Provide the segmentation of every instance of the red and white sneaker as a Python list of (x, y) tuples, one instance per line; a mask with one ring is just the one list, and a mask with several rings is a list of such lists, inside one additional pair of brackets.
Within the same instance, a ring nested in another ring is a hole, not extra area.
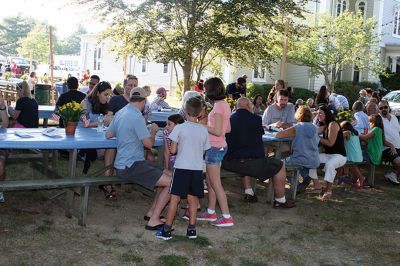
[(207, 209), (206, 211), (199, 213), (198, 214), (196, 218), (196, 220), (203, 221), (208, 221), (212, 222), (217, 220), (217, 216), (216, 213), (211, 214), (207, 212)]
[(232, 217), (228, 218), (223, 218), (225, 217), (221, 216), (219, 217), (218, 218), (218, 219), (212, 222), (211, 221), (211, 225), (219, 227), (229, 227), (234, 225), (233, 220), (233, 218)]

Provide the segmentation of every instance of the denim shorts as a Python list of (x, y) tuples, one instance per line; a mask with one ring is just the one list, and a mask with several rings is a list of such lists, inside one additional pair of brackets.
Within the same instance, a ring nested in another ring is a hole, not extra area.
[(227, 147), (219, 148), (215, 147), (211, 147), (210, 149), (206, 151), (205, 156), (205, 163), (208, 164), (220, 164), (222, 161), (224, 157), (227, 152)]

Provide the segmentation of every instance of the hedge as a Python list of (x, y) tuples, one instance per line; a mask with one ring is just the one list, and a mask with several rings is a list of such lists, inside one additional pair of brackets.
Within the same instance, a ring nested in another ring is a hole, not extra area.
[(359, 99), (359, 92), (361, 89), (370, 88), (374, 90), (378, 90), (378, 85), (377, 83), (367, 82), (354, 83), (351, 81), (339, 81), (335, 83), (335, 93), (345, 96), (348, 99), (350, 106), (357, 100)]
[[(263, 100), (265, 100), (274, 84), (265, 84), (259, 85), (261, 84), (248, 83), (247, 86), (247, 90), (246, 94), (249, 99), (253, 100), (254, 96), (258, 94), (260, 94), (263, 98)], [(314, 97), (313, 92), (307, 89), (303, 88), (294, 88), (293, 91), (292, 97), (292, 101), (294, 102), (299, 98), (303, 99), (305, 102), (308, 98), (312, 98)]]

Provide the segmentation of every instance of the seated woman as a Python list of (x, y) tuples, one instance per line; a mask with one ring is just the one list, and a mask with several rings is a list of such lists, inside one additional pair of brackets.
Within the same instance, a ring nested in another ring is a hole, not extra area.
[[(0, 92), (0, 120), (1, 126), (0, 130), (4, 130), (8, 127), (9, 121), (7, 110), (7, 105)], [(0, 181), (5, 179), (5, 164), (7, 156), (7, 150), (1, 148), (0, 153)], [(3, 192), (0, 192), (0, 203), (5, 201), (4, 198)]]
[(310, 182), (309, 173), (309, 169), (320, 167), (318, 147), (319, 139), (317, 128), (316, 126), (312, 124), (312, 112), (308, 106), (303, 105), (298, 108), (295, 114), (295, 118), (298, 122), (296, 125), (279, 132), (276, 135), (277, 138), (294, 138), (291, 147), (292, 153), (289, 157), (285, 158), (285, 165), (292, 165), (301, 166), (300, 174), (303, 176), (303, 183), (299, 185), (298, 192), (303, 192)]
[[(324, 170), (325, 174), (324, 179), (326, 182), (326, 190), (321, 198), (325, 200), (329, 199), (332, 194), (333, 183), (336, 175), (336, 169), (345, 165), (347, 160), (343, 133), (340, 124), (335, 119), (335, 117), (327, 105), (323, 105), (318, 108), (317, 114), (320, 125), (319, 131), (323, 133), (323, 137), (320, 137), (320, 143), (326, 152), (319, 153), (319, 158), (320, 162), (325, 164)], [(310, 169), (309, 175), (313, 180), (314, 185), (313, 192), (320, 192), (322, 188), (318, 180), (317, 169)]]
[(28, 82), (24, 81), (17, 84), (16, 88), (19, 99), (17, 100), (15, 109), (13, 113), (13, 119), (17, 121), (14, 126), (16, 128), (38, 128), (38, 104), (36, 100), (32, 97)]
[[(109, 126), (112, 119), (112, 113), (108, 109), (108, 103), (109, 99), (112, 94), (112, 89), (111, 84), (105, 81), (102, 81), (97, 84), (85, 99), (81, 102), (82, 108), (86, 110), (86, 116), (87, 120), (85, 120), (83, 126), (86, 127), (97, 127), (100, 115), (104, 116), (103, 122), (105, 126)], [(104, 161), (105, 167), (109, 167), (113, 162), (115, 155), (115, 149), (106, 149), (104, 152)], [(87, 171), (90, 165), (90, 160), (97, 159), (97, 153), (94, 149), (94, 155), (92, 150), (84, 150), (84, 153), (86, 153), (84, 171), (88, 172)], [(105, 185), (98, 187), (105, 192), (104, 193), (107, 199), (116, 199), (116, 193), (111, 185)], [(111, 176), (113, 173), (112, 168), (106, 170), (105, 173), (106, 176)], [(88, 158), (88, 153), (91, 156), (89, 156), (93, 158)]]
[(254, 97), (253, 102), (253, 109), (254, 109), (253, 113), (257, 115), (261, 115), (262, 116), (266, 108), (266, 106), (264, 105), (262, 96), (259, 94), (258, 94)]

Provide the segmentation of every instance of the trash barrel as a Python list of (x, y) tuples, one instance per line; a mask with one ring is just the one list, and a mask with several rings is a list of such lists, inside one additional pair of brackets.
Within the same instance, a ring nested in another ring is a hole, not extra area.
[(39, 105), (50, 105), (50, 99), (51, 85), (47, 84), (36, 84), (35, 87), (35, 93), (34, 91), (35, 98)]

